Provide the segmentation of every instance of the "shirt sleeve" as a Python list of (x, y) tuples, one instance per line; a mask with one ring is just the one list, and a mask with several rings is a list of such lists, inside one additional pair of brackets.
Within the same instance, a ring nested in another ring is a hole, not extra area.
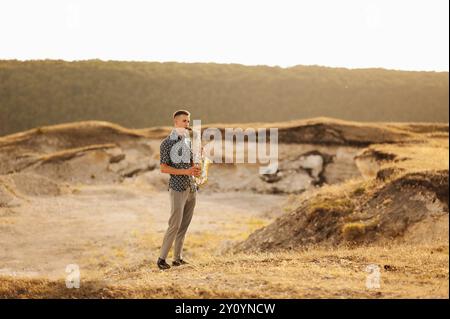
[(161, 143), (160, 148), (160, 164), (165, 164), (170, 165), (171, 161), (170, 160), (170, 146), (168, 142), (167, 144), (167, 140), (165, 140)]

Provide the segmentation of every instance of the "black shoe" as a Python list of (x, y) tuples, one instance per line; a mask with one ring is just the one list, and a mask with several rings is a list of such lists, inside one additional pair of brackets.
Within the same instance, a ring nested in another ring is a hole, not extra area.
[(165, 260), (160, 258), (158, 258), (157, 265), (159, 269), (164, 270), (171, 268), (169, 264), (167, 264)]
[(176, 260), (172, 262), (172, 266), (178, 266), (188, 264), (188, 262), (187, 262), (182, 259), (178, 260)]

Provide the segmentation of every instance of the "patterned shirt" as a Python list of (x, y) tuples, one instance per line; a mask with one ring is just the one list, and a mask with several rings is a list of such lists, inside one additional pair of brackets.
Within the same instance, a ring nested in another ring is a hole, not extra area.
[[(165, 164), (177, 169), (187, 169), (191, 167), (193, 162), (193, 154), (190, 141), (189, 136), (179, 135), (177, 131), (173, 129), (169, 136), (168, 136), (161, 142), (160, 149), (160, 164)], [(168, 190), (171, 188), (176, 191), (184, 191), (189, 187), (191, 192), (194, 192), (198, 190), (198, 186), (196, 186), (193, 177), (189, 175), (173, 175), (171, 173), (168, 186)]]

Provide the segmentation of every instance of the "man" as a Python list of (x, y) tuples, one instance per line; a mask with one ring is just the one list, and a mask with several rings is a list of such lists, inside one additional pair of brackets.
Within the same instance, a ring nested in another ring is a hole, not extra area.
[(162, 173), (170, 174), (168, 189), (170, 197), (171, 208), (169, 221), (167, 230), (164, 237), (157, 265), (162, 270), (169, 269), (170, 265), (166, 261), (168, 253), (173, 243), (175, 242), (172, 266), (179, 266), (187, 263), (182, 257), (182, 248), (186, 232), (191, 221), (196, 201), (197, 187), (194, 182), (193, 176), (200, 176), (201, 170), (198, 166), (193, 165), (193, 156), (191, 142), (189, 136), (190, 113), (185, 110), (179, 110), (173, 113), (173, 117), (174, 127), (171, 133), (162, 142), (160, 146), (160, 169)]

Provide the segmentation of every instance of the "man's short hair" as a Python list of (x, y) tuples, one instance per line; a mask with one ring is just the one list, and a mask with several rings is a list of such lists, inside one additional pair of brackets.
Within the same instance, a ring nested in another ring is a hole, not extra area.
[(189, 112), (186, 110), (178, 110), (173, 113), (173, 118), (174, 120), (177, 116), (181, 115), (185, 115), (190, 116), (190, 112)]

